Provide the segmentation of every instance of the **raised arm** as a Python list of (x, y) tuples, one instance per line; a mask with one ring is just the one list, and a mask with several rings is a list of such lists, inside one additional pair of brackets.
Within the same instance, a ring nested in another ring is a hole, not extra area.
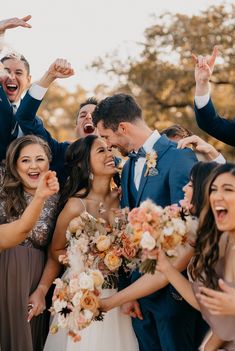
[(42, 178), (39, 184), (33, 199), (24, 212), (21, 217), (21, 218), (11, 223), (4, 224), (0, 225), (0, 249), (6, 249), (15, 246), (24, 240), (32, 229), (36, 223), (39, 217), (45, 201), (47, 198), (55, 193), (59, 191), (59, 186), (57, 178), (55, 172), (48, 171)]
[(210, 98), (210, 81), (213, 71), (215, 63), (218, 53), (218, 48), (215, 46), (211, 55), (206, 57), (193, 55), (195, 62), (195, 79), (196, 83), (195, 98), (195, 113), (197, 122), (199, 127), (206, 132), (217, 139), (230, 145), (235, 146), (235, 140), (234, 136), (235, 132), (235, 121), (231, 121), (227, 120), (219, 115), (216, 111)]
[(0, 35), (2, 35), (4, 34), (6, 30), (19, 27), (30, 28), (31, 28), (31, 25), (27, 22), (31, 19), (31, 15), (28, 15), (22, 18), (12, 17), (14, 18), (5, 19), (0, 21)]
[[(116, 294), (109, 298), (101, 300), (101, 307), (105, 310), (109, 310), (115, 307), (122, 305), (126, 303), (149, 295), (165, 287), (169, 282), (171, 283), (170, 279), (164, 273), (159, 271), (152, 275), (150, 274), (146, 274), (144, 275), (132, 284), (126, 288), (120, 291)], [(183, 277), (180, 272), (186, 269), (190, 259), (193, 254), (193, 249), (188, 246), (186, 247), (182, 247), (178, 258), (174, 262), (172, 268), (178, 275), (190, 285), (186, 278)], [(180, 295), (182, 293), (179, 291)]]
[(182, 149), (186, 148), (187, 147), (193, 147), (195, 151), (203, 155), (208, 162), (213, 161), (220, 163), (226, 163), (226, 161), (222, 155), (222, 154), (217, 151), (212, 145), (208, 143), (198, 136), (197, 135), (193, 135), (182, 139), (178, 142), (178, 144), (177, 148)]

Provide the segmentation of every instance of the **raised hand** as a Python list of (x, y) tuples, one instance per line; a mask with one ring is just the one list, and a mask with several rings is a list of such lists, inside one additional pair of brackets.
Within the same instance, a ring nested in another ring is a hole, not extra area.
[(208, 160), (209, 161), (211, 161), (215, 159), (219, 156), (219, 152), (210, 144), (205, 141), (198, 136), (197, 135), (193, 135), (182, 139), (178, 142), (178, 144), (177, 148), (182, 149), (186, 148), (187, 147), (193, 146), (194, 149), (198, 152), (203, 154)]
[(41, 179), (37, 188), (35, 195), (36, 196), (43, 198), (45, 198), (45, 199), (59, 191), (59, 184), (58, 180), (56, 176), (56, 172), (52, 171), (48, 171)]
[(218, 315), (234, 315), (235, 313), (235, 288), (231, 287), (227, 284), (221, 279), (219, 281), (219, 286), (221, 290), (222, 291), (215, 291), (215, 290), (203, 287), (199, 288), (200, 293), (197, 296), (201, 303), (209, 310), (211, 314)]
[(0, 34), (5, 32), (8, 29), (10, 29), (18, 27), (31, 28), (31, 25), (28, 23), (27, 22), (31, 19), (31, 15), (29, 15), (22, 18), (18, 18), (16, 17), (8, 19), (7, 19), (0, 21)]
[(192, 54), (192, 56), (195, 62), (195, 74), (196, 88), (200, 88), (198, 89), (200, 90), (196, 91), (196, 95), (205, 95), (209, 90), (208, 85), (213, 72), (214, 67), (217, 55), (218, 55), (218, 48), (219, 47), (215, 46), (211, 55), (209, 56), (204, 56)]
[(67, 60), (59, 58), (60, 59), (56, 59), (56, 61), (52, 63), (48, 70), (48, 74), (54, 77), (55, 78), (67, 78), (73, 75), (74, 75), (74, 71), (70, 64)]

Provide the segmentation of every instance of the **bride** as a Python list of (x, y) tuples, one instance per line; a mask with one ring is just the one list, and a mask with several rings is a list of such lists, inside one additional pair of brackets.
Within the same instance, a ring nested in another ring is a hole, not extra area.
[[(95, 135), (91, 135), (72, 143), (67, 152), (66, 160), (69, 170), (69, 177), (61, 195), (61, 201), (64, 207), (58, 218), (51, 246), (52, 254), (56, 259), (65, 253), (66, 238), (65, 236), (66, 230), (71, 220), (86, 211), (95, 218), (102, 218), (111, 225), (114, 221), (114, 209), (119, 207), (118, 191), (111, 190), (111, 182), (112, 178), (115, 173), (115, 165), (112, 153), (103, 140)], [(57, 334), (53, 335), (49, 334), (45, 346), (44, 351), (89, 351), (93, 350), (100, 351), (138, 351), (138, 344), (132, 328), (130, 317), (121, 313), (120, 309), (117, 308), (105, 314), (103, 321), (94, 321), (86, 328), (80, 331), (81, 341), (74, 343), (72, 339), (68, 336), (65, 330), (60, 330)], [(104, 289), (102, 292), (102, 297), (107, 297), (113, 294), (117, 290), (111, 289)]]

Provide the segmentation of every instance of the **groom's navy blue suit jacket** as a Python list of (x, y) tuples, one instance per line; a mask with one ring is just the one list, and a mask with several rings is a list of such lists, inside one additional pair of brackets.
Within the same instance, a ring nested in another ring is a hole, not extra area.
[[(195, 318), (195, 312), (177, 293), (170, 284), (164, 288), (146, 297), (139, 300), (140, 305), (143, 313), (144, 320), (133, 319), (133, 326), (136, 333), (141, 351), (153, 351), (157, 350), (170, 351), (189, 351), (196, 350), (194, 344)], [(153, 149), (158, 153), (157, 166), (158, 174), (154, 175), (145, 176), (146, 164), (144, 167), (141, 178), (137, 196), (135, 200), (135, 207), (138, 207), (145, 199), (150, 199), (156, 204), (164, 207), (168, 205), (178, 203), (183, 197), (182, 187), (188, 182), (190, 170), (197, 160), (192, 150), (188, 148), (181, 150), (176, 148), (176, 144), (172, 142), (164, 135), (155, 143)], [(131, 164), (130, 158), (124, 166), (121, 180), (122, 194), (121, 207), (131, 207), (129, 199)], [(128, 281), (125, 277), (120, 282), (120, 289), (140, 278), (140, 272), (134, 271)]]
[(217, 112), (213, 104), (211, 98), (207, 105), (199, 110), (195, 103), (194, 107), (197, 121), (199, 127), (206, 132), (217, 139), (231, 146), (235, 146), (235, 120), (228, 120), (221, 117)]

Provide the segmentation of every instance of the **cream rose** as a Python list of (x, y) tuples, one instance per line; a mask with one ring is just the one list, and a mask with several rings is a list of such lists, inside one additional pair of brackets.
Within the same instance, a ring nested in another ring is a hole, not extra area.
[(105, 235), (101, 235), (97, 238), (97, 242), (96, 245), (98, 250), (102, 252), (103, 251), (104, 251), (108, 250), (111, 244), (111, 240), (110, 237), (109, 237)]
[(103, 284), (104, 282), (104, 278), (102, 274), (99, 270), (92, 270), (91, 269), (90, 274), (93, 280), (94, 284), (96, 288), (100, 288)]
[(82, 272), (79, 276), (79, 285), (81, 289), (85, 289), (92, 290), (94, 289), (94, 286), (93, 279), (84, 272)]
[(150, 251), (154, 249), (156, 244), (155, 241), (155, 240), (150, 234), (147, 230), (146, 232), (144, 232), (141, 239), (140, 244), (143, 249), (146, 249)]

